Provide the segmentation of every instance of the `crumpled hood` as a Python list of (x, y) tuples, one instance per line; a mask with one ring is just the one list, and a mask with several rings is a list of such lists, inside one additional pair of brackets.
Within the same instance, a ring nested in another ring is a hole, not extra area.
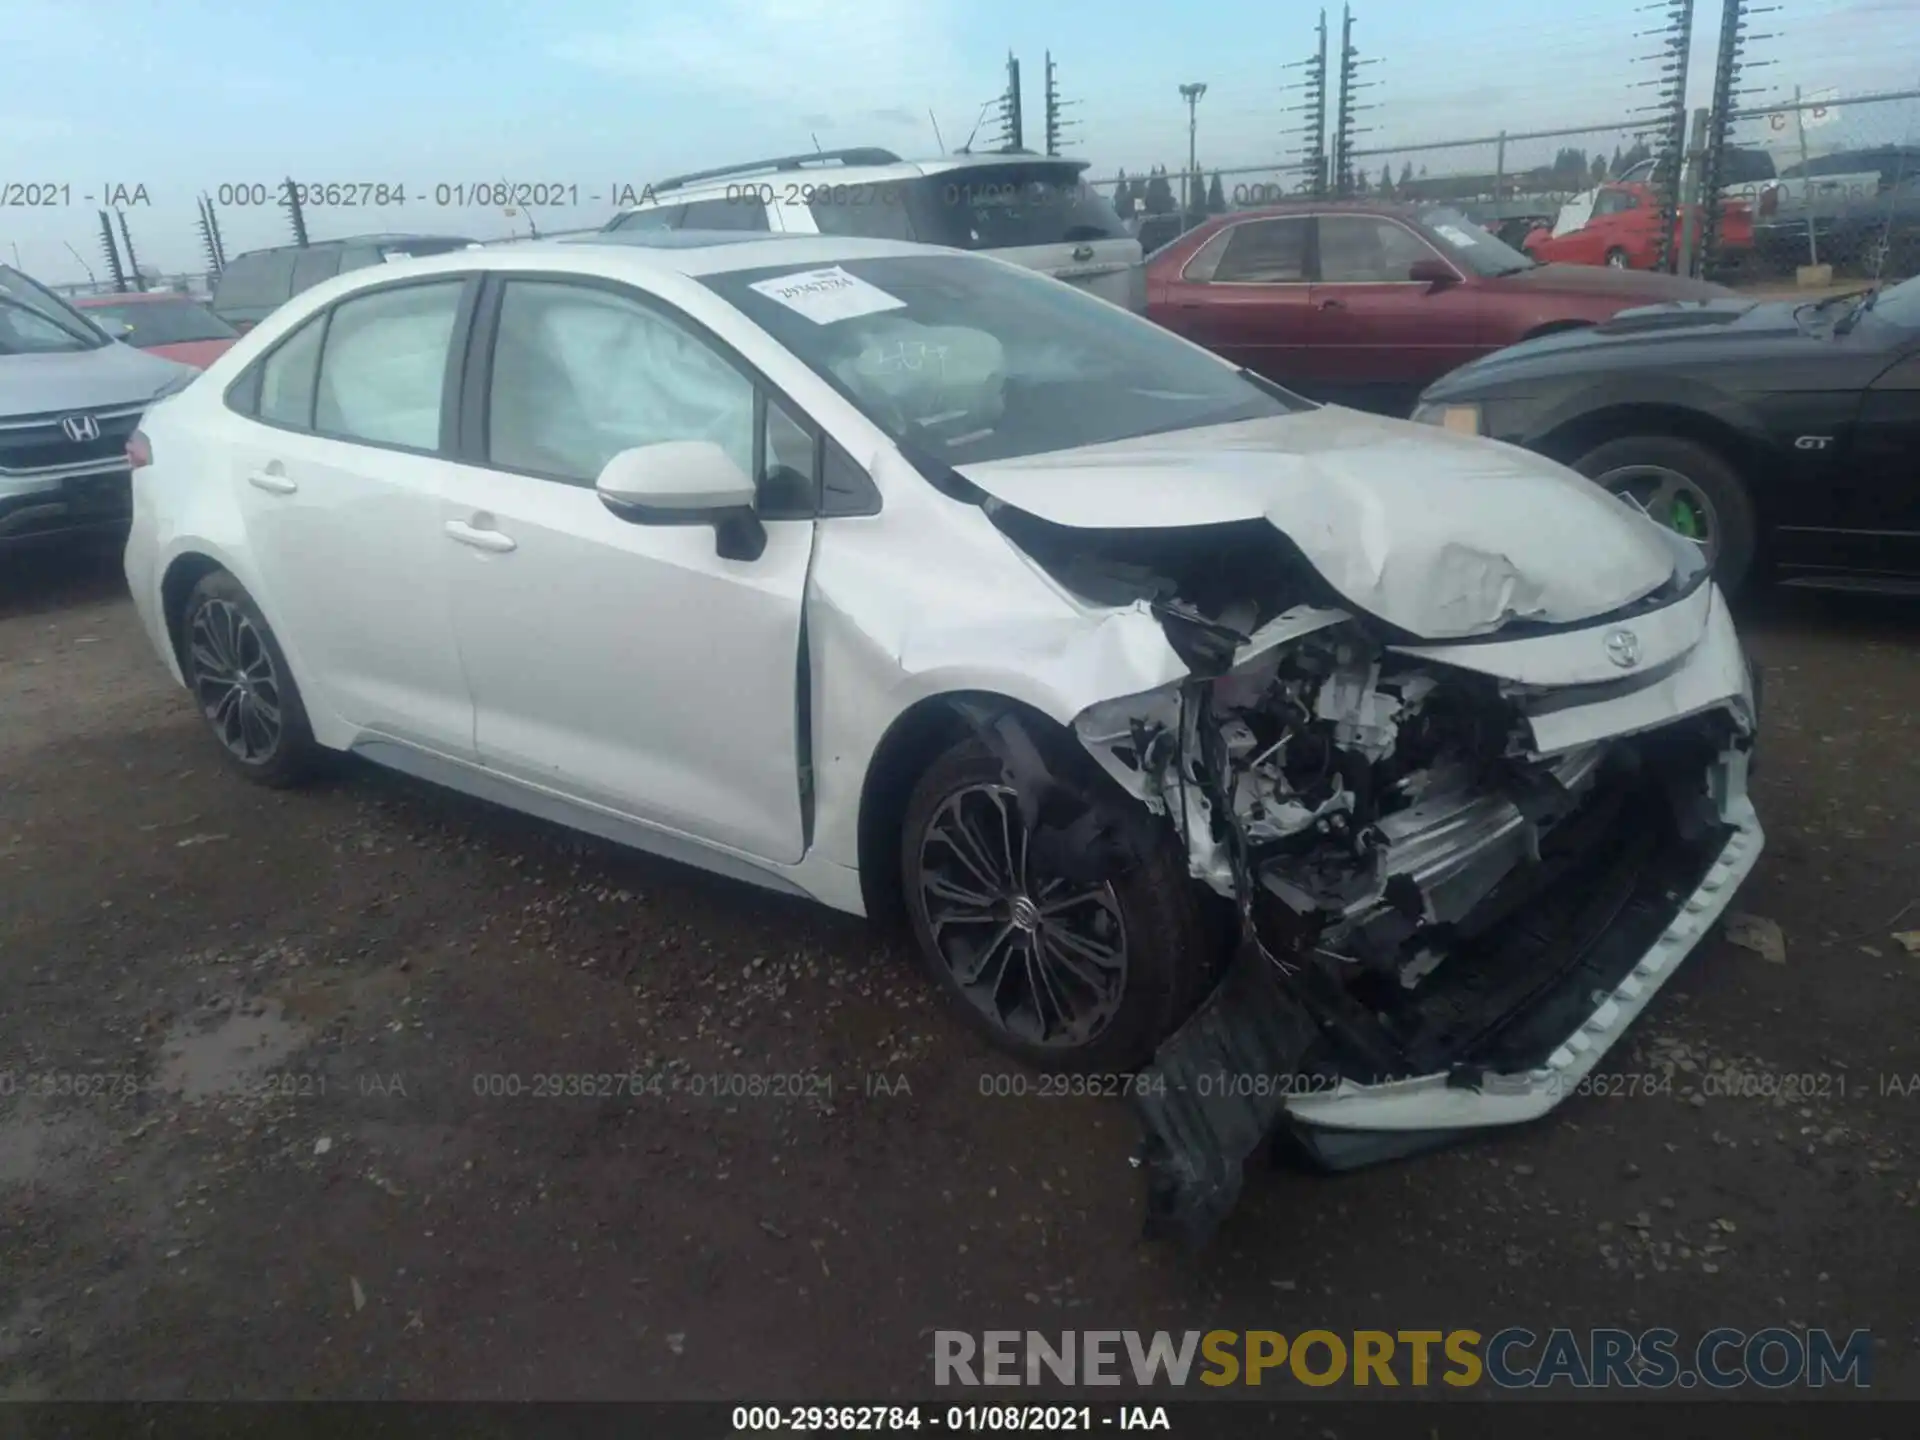
[(194, 369), (115, 341), (100, 348), (76, 352), (0, 355), (0, 417), (99, 409), (144, 403), (176, 377), (194, 374)]
[(1330, 406), (1305, 413), (959, 467), (964, 478), (1002, 502), (1058, 525), (1076, 528), (1157, 529), (1265, 519), (1286, 535), (1336, 592), (1356, 607), (1417, 636), (1441, 641), (1485, 634), (1514, 619), (1575, 623), (1627, 605), (1662, 586), (1673, 573), (1673, 551), (1656, 526), (1569, 469), (1516, 447)]

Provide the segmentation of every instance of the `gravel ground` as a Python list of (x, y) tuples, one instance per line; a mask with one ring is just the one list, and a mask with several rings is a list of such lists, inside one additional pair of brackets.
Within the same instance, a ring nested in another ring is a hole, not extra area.
[[(1214, 1248), (1198, 1256), (1142, 1242), (1134, 1121), (1120, 1101), (982, 1095), (1009, 1068), (943, 1015), (894, 942), (855, 921), (622, 851), (362, 767), (296, 795), (263, 792), (231, 779), (139, 635), (116, 562), (7, 558), (0, 574), (0, 1397), (868, 1397), (927, 1394), (932, 1328), (1629, 1326), (1872, 1328), (1875, 1391), (1920, 1398), (1914, 1294), (1920, 1147), (1920, 960), (1890, 937), (1920, 927), (1920, 788), (1911, 720), (1920, 703), (1920, 613), (1909, 605), (1774, 594), (1750, 609), (1749, 642), (1768, 673), (1769, 727), (1756, 787), (1771, 844), (1736, 907), (1781, 927), (1784, 961), (1711, 939), (1608, 1062), (1620, 1094), (1576, 1096), (1541, 1125), (1338, 1179), (1262, 1166)], [(538, 1076), (680, 1075), (627, 1096), (544, 1095)], [(702, 1077), (791, 1076), (780, 1096), (717, 1096)]]

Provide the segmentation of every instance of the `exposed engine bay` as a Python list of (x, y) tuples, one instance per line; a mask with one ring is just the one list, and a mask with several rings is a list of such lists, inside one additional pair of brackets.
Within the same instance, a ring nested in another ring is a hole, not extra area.
[(1595, 745), (1546, 761), (1527, 757), (1523, 727), (1493, 682), (1386, 654), (1355, 623), (1335, 612), (1308, 610), (1295, 615), (1307, 633), (1230, 672), (1179, 689), (1095, 706), (1078, 722), (1079, 735), (1110, 775), (1150, 810), (1168, 817), (1185, 845), (1194, 876), (1237, 906), (1244, 934), (1284, 974), (1312, 967), (1342, 985), (1414, 989), (1453, 953), (1462, 926), (1518, 865), (1541, 861), (1543, 841), (1591, 790), (1608, 751)]
[[(1075, 717), (1074, 733), (1105, 776), (1142, 807), (1141, 822), (1172, 827), (1193, 875), (1235, 916), (1238, 940), (1202, 1008), (1161, 1045), (1151, 1070), (1169, 1084), (1140, 1102), (1154, 1193), (1149, 1228), (1203, 1236), (1239, 1191), (1239, 1165), (1294, 1108), (1286, 1098), (1323, 1086), (1444, 1085), (1474, 1092), (1487, 1080), (1538, 1072), (1663, 940), (1686, 901), (1725, 860), (1742, 806), (1751, 720), (1724, 704), (1652, 711), (1652, 723), (1592, 725), (1597, 738), (1541, 749), (1540, 715), (1605, 706), (1640, 683), (1540, 687), (1405, 653), (1420, 647), (1332, 597), (1271, 527), (1221, 526), (1177, 535), (1069, 532), (1005, 511), (995, 521), (1067, 588), (1098, 604), (1149, 606), (1191, 678), (1093, 705)], [(1319, 1130), (1325, 1163), (1358, 1163), (1419, 1146), (1413, 1134)], [(1697, 643), (1713, 665), (1745, 666), (1730, 631)], [(1248, 1073), (1276, 1077), (1269, 1096), (1250, 1100), (1226, 1088)], [(1094, 851), (1083, 828), (1069, 848)], [(1725, 687), (1724, 668), (1702, 685)]]

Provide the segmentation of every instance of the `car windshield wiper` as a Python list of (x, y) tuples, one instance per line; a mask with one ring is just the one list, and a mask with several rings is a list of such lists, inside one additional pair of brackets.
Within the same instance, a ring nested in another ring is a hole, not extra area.
[[(1829, 296), (1815, 302), (1804, 302), (1795, 309), (1795, 317), (1816, 315), (1832, 306), (1845, 302), (1855, 301), (1875, 293), (1873, 286), (1866, 289), (1846, 292)], [(1836, 325), (1836, 333), (1844, 333), (1844, 329)], [(1845, 324), (1846, 317), (1842, 318), (1841, 326)]]

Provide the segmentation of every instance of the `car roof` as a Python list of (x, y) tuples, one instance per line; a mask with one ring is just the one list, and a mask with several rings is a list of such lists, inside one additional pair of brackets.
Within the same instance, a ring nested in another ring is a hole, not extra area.
[(992, 265), (992, 259), (942, 247), (900, 241), (841, 236), (778, 234), (766, 232), (680, 232), (649, 232), (661, 238), (648, 240), (615, 232), (591, 237), (544, 238), (400, 260), (385, 266), (350, 272), (370, 284), (397, 274), (420, 275), (533, 267), (614, 276), (628, 275), (639, 281), (665, 273), (695, 278), (734, 271), (793, 265), (827, 266), (846, 260), (903, 257), (962, 257)]
[(1083, 172), (1091, 162), (1070, 157), (1052, 156), (1029, 151), (956, 153), (920, 160), (901, 159), (885, 164), (854, 164), (834, 163), (811, 166), (794, 163), (793, 159), (750, 162), (722, 172), (699, 172), (683, 179), (677, 176), (652, 186), (652, 197), (621, 208), (621, 214), (687, 203), (748, 184), (771, 183), (773, 179), (807, 185), (873, 184), (933, 176), (965, 169), (994, 168), (1040, 164), (1069, 166)]
[(200, 297), (177, 291), (154, 291), (150, 292), (116, 292), (77, 297), (71, 301), (77, 308), (86, 308), (133, 303), (184, 302), (199, 305), (204, 303)]

